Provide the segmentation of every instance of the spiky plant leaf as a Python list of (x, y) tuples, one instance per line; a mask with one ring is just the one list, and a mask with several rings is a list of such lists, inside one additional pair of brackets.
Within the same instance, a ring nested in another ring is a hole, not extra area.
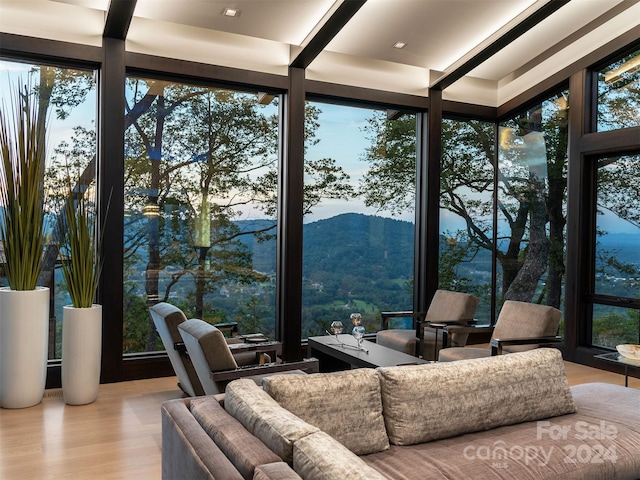
[(94, 216), (89, 210), (86, 200), (81, 193), (75, 194), (70, 187), (62, 212), (63, 218), (58, 224), (59, 228), (60, 252), (63, 275), (73, 306), (77, 308), (88, 308), (92, 306), (95, 298), (102, 265), (100, 260)]
[(5, 259), (4, 269), (11, 290), (35, 290), (43, 266), (44, 228), (44, 181), (46, 124), (37, 102), (33, 100), (25, 85), (24, 89), (19, 88), (12, 98), (9, 109), (3, 101), (0, 111), (0, 148), (2, 156), (0, 167), (0, 202), (4, 209), (0, 226), (0, 239), (3, 245)]

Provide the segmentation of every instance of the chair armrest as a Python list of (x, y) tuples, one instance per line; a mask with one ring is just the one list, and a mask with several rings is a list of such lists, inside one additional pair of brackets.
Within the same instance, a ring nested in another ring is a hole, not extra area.
[(443, 328), (440, 326), (449, 325), (456, 325), (467, 326), (476, 325), (479, 321), (476, 319), (459, 319), (457, 320), (418, 320), (417, 322), (426, 326), (435, 325), (439, 326), (436, 328)]
[(452, 325), (450, 324), (445, 326), (444, 330), (449, 334), (456, 333), (489, 333), (493, 332), (494, 328), (493, 326), (485, 326), (463, 325)]
[(433, 328), (437, 330), (445, 329), (449, 326), (455, 325), (466, 326), (472, 326), (477, 324), (478, 320), (474, 319), (458, 320), (436, 320), (438, 321), (424, 319), (426, 320), (416, 320), (416, 336), (421, 339), (425, 338), (424, 337), (424, 328)]
[(262, 375), (275, 373), (294, 370), (301, 370), (310, 373), (317, 373), (319, 370), (319, 361), (315, 358), (309, 358), (301, 361), (282, 363), (273, 363), (256, 366), (241, 367), (237, 369), (210, 373), (211, 379), (215, 382), (233, 380), (249, 376)]
[(503, 346), (514, 345), (548, 344), (561, 343), (564, 339), (559, 336), (555, 336), (551, 337), (532, 337), (528, 338), (506, 339), (491, 339), (491, 355), (493, 356), (502, 354)]
[(391, 311), (387, 312), (381, 312), (381, 317), (382, 323), (381, 330), (388, 330), (388, 323), (390, 318), (401, 318), (410, 317), (416, 319), (424, 318), (426, 316), (426, 312), (401, 311)]
[(234, 343), (228, 344), (229, 349), (232, 354), (255, 351), (258, 352), (275, 352), (277, 356), (282, 354), (282, 343), (277, 341), (266, 341), (268, 342), (254, 343)]
[(466, 334), (477, 333), (475, 334), (484, 333), (491, 334), (495, 327), (490, 325), (484, 326), (479, 326), (475, 324), (464, 325), (454, 324), (448, 324), (444, 326), (443, 331), (443, 348), (448, 348), (448, 335), (456, 333), (462, 334)]

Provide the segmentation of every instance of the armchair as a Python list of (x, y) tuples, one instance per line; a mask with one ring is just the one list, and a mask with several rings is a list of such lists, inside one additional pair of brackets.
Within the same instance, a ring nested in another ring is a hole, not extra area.
[[(188, 319), (181, 309), (163, 301), (149, 307), (149, 312), (158, 333), (162, 341), (178, 380), (178, 386), (187, 396), (199, 396), (205, 393), (177, 327)], [(225, 340), (228, 344), (244, 343), (238, 335), (238, 327), (237, 322), (215, 324), (217, 329), (227, 333)], [(234, 358), (237, 364), (244, 366), (259, 363), (261, 357), (257, 352), (244, 350), (240, 347), (234, 354)]]
[(561, 342), (562, 338), (557, 335), (560, 319), (563, 313), (554, 307), (517, 301), (506, 301), (501, 310), (495, 327), (475, 327), (455, 325), (450, 325), (444, 328), (447, 334), (455, 334), (476, 332), (480, 329), (493, 330), (489, 348), (469, 347), (463, 347), (443, 348), (439, 353), (438, 361), (452, 361), (464, 359), (485, 357), (489, 356), (526, 350)]
[[(446, 324), (455, 323), (466, 324), (473, 320), (480, 299), (472, 295), (464, 293), (442, 290), (437, 290), (426, 313), (418, 312), (382, 312), (383, 323), (382, 328), (377, 334), (376, 342), (381, 345), (413, 355), (436, 359), (438, 352), (438, 332)], [(388, 329), (388, 318), (394, 317), (411, 317), (413, 321), (413, 329)], [(455, 333), (450, 336), (453, 345), (466, 345), (469, 333)], [(431, 324), (438, 324), (432, 328)]]
[(198, 319), (191, 319), (178, 325), (178, 329), (182, 338), (199, 380), (206, 395), (223, 393), (227, 383), (235, 379), (246, 377), (251, 377), (260, 385), (263, 376), (282, 373), (310, 373), (318, 371), (318, 361), (314, 359), (307, 359), (299, 362), (281, 363), (261, 363), (257, 365), (239, 367), (230, 349), (238, 350), (253, 351), (259, 354), (265, 351), (272, 350), (281, 345), (277, 342), (268, 342), (264, 344), (240, 344), (228, 345), (221, 331), (213, 325)]
[(178, 386), (187, 396), (195, 396), (204, 395), (204, 391), (201, 385), (196, 372), (190, 359), (178, 330), (178, 325), (188, 320), (182, 310), (168, 303), (161, 302), (149, 307), (149, 312), (154, 323), (156, 329), (162, 341), (178, 380)]

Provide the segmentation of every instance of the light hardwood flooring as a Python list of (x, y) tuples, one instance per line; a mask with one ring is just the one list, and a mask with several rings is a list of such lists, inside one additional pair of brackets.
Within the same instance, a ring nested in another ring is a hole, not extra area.
[[(0, 409), (0, 480), (48, 480), (52, 479), (95, 480), (111, 479), (156, 480), (161, 479), (161, 428), (160, 405), (163, 401), (182, 397), (182, 392), (177, 388), (175, 376), (155, 379), (101, 385), (97, 401), (88, 406), (66, 406), (59, 390), (48, 390), (42, 402), (36, 406), (19, 410)], [(565, 363), (570, 385), (596, 381), (624, 385), (624, 376), (576, 364)], [(640, 389), (640, 379), (629, 377), (629, 387)]]

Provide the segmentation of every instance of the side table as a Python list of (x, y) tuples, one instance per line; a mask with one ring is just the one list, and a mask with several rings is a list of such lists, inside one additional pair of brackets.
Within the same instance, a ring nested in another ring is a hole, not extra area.
[(433, 361), (437, 361), (440, 348), (438, 348), (438, 340), (439, 332), (442, 331), (442, 348), (446, 348), (448, 339), (447, 333), (447, 329), (452, 326), (475, 326), (478, 320), (472, 319), (466, 320), (453, 320), (449, 321), (445, 320), (437, 321), (438, 322), (422, 320), (417, 321), (417, 331), (418, 345), (417, 357), (424, 357), (424, 332), (425, 328), (430, 328), (434, 330), (434, 356)]
[(599, 354), (594, 356), (594, 358), (600, 359), (614, 363), (625, 366), (624, 367), (625, 383), (625, 387), (628, 387), (628, 367), (636, 368), (640, 368), (640, 360), (636, 360), (629, 358), (625, 357), (617, 352), (610, 352), (612, 353)]

